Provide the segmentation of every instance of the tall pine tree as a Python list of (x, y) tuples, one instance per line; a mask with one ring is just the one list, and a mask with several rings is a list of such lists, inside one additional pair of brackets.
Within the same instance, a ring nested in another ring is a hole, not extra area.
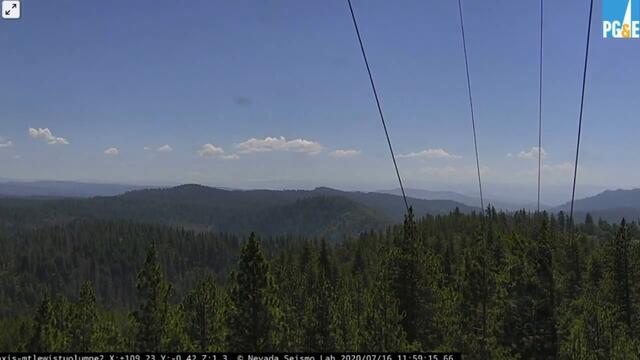
[(133, 315), (135, 322), (135, 342), (134, 346), (136, 351), (160, 351), (162, 342), (165, 336), (169, 311), (169, 305), (168, 300), (170, 292), (171, 286), (166, 282), (160, 266), (155, 242), (152, 242), (148, 250), (145, 262), (142, 269), (138, 275), (138, 281), (137, 285), (139, 309), (135, 311)]
[(230, 348), (236, 351), (266, 351), (275, 350), (277, 340), (275, 332), (278, 325), (278, 311), (274, 294), (274, 285), (271, 276), (268, 262), (263, 253), (260, 243), (253, 232), (248, 241), (242, 248), (237, 268), (232, 274), (230, 296), (232, 306), (229, 321), (229, 336), (228, 341)]
[(71, 331), (71, 346), (74, 351), (85, 352), (96, 351), (96, 342), (98, 326), (99, 321), (96, 304), (96, 297), (91, 283), (87, 282), (82, 286), (78, 303), (73, 307), (73, 315)]
[(226, 321), (227, 311), (227, 306), (223, 292), (217, 286), (213, 277), (209, 276), (199, 285), (188, 294), (183, 302), (183, 307), (185, 315), (186, 328), (190, 338), (194, 343), (197, 351), (225, 351), (227, 348), (225, 343), (227, 335)]

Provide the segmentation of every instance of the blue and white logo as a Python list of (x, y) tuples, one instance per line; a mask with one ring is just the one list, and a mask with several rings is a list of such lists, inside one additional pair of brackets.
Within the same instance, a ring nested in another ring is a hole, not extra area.
[(602, 0), (602, 8), (603, 38), (640, 38), (640, 0)]

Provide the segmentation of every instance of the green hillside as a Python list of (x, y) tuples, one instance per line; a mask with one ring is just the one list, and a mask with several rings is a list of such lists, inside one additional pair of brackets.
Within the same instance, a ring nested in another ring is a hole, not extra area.
[[(172, 188), (139, 190), (128, 192), (122, 195), (105, 197), (49, 199), (7, 198), (0, 200), (0, 224), (9, 227), (66, 223), (76, 219), (98, 219), (109, 220), (124, 219), (156, 224), (177, 225), (196, 230), (242, 234), (254, 231), (267, 235), (282, 235), (287, 234), (325, 237), (333, 239), (371, 229), (380, 229), (394, 222), (400, 221), (405, 211), (403, 199), (398, 196), (386, 194), (341, 191), (325, 188), (319, 188), (311, 191), (293, 190), (278, 191), (268, 190), (255, 190), (247, 191), (218, 189), (199, 185), (184, 185)], [(471, 212), (473, 208), (451, 201), (410, 199), (411, 204), (420, 216), (431, 214), (446, 214), (458, 208), (461, 212)]]

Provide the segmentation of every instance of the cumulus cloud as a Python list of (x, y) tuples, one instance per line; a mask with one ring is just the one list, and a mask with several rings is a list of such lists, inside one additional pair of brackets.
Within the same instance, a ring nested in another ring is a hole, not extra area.
[(151, 147), (147, 146), (146, 145), (143, 149), (146, 151), (148, 151), (152, 149)]
[(224, 154), (224, 150), (220, 147), (215, 146), (214, 144), (208, 143), (202, 146), (200, 150), (197, 151), (200, 156), (203, 157), (212, 157), (221, 156)]
[(6, 140), (2, 137), (0, 137), (0, 148), (8, 148), (13, 146), (13, 142), (9, 140)]
[(329, 156), (336, 158), (347, 158), (357, 156), (361, 154), (361, 150), (349, 149), (338, 149), (329, 153)]
[(320, 153), (323, 148), (320, 143), (300, 138), (291, 140), (287, 140), (284, 136), (279, 137), (268, 137), (261, 139), (252, 138), (241, 143), (234, 145), (240, 154), (244, 154), (275, 151), (287, 151), (311, 154), (312, 155)]
[(119, 151), (117, 148), (113, 147), (106, 149), (103, 153), (108, 156), (115, 156), (119, 155)]
[(32, 138), (44, 140), (47, 144), (54, 145), (58, 144), (65, 145), (70, 144), (66, 139), (62, 137), (58, 137), (54, 136), (49, 128), (29, 128), (28, 131), (29, 134)]
[(167, 144), (161, 146), (156, 149), (157, 152), (164, 152), (162, 153), (171, 152), (173, 150), (171, 146)]
[[(527, 151), (523, 150), (516, 154), (508, 153), (507, 156), (509, 158), (532, 159), (537, 159), (538, 157), (538, 147), (534, 146), (529, 150)], [(544, 148), (540, 148), (540, 153), (543, 159), (544, 158), (545, 158), (547, 154)]]
[(399, 158), (440, 158), (457, 159), (462, 158), (462, 156), (451, 154), (440, 147), (436, 149), (426, 149), (418, 152), (414, 152), (403, 154), (398, 155)]

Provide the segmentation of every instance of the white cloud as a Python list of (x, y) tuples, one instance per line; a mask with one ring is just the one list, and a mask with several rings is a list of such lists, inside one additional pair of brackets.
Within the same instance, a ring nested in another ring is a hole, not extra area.
[(17, 160), (21, 158), (22, 156), (18, 154), (14, 155), (13, 154), (12, 158)]
[(197, 151), (200, 156), (203, 157), (210, 157), (221, 156), (224, 154), (224, 150), (220, 147), (218, 147), (210, 143), (207, 143), (202, 146), (200, 150)]
[(236, 154), (232, 154), (228, 155), (223, 155), (219, 158), (226, 160), (236, 160), (240, 158), (240, 156)]
[(451, 154), (441, 148), (435, 149), (427, 149), (417, 152), (413, 152), (405, 154), (398, 155), (399, 158), (442, 158), (457, 159), (462, 158), (462, 156)]
[(147, 146), (146, 145), (143, 149), (146, 151), (148, 151), (152, 149), (151, 147)]
[(236, 145), (235, 146), (240, 154), (244, 154), (261, 152), (280, 151), (287, 151), (311, 154), (312, 155), (320, 153), (323, 148), (320, 143), (300, 138), (288, 141), (285, 137), (281, 136), (282, 137), (268, 137), (261, 139), (252, 138)]
[(330, 156), (336, 158), (347, 158), (357, 156), (361, 154), (361, 150), (349, 149), (338, 149), (329, 153)]
[(13, 142), (9, 140), (6, 140), (2, 137), (0, 137), (0, 148), (8, 148), (13, 146)]
[(53, 135), (49, 128), (29, 128), (28, 131), (29, 134), (32, 138), (44, 140), (47, 144), (54, 145), (58, 144), (65, 145), (70, 144), (65, 138), (61, 137), (57, 137)]
[(113, 147), (107, 149), (102, 152), (106, 155), (111, 156), (115, 156), (119, 155), (119, 150), (117, 148)]
[[(538, 147), (534, 146), (530, 150), (526, 151), (525, 150), (521, 151), (515, 155), (511, 153), (508, 153), (507, 156), (509, 158), (513, 158), (515, 157), (523, 159), (537, 159), (538, 157)], [(541, 148), (540, 151), (542, 158), (546, 158), (547, 152), (543, 149), (545, 148)]]
[(171, 152), (173, 150), (171, 146), (167, 144), (161, 146), (156, 149), (157, 152), (164, 152), (162, 153)]

